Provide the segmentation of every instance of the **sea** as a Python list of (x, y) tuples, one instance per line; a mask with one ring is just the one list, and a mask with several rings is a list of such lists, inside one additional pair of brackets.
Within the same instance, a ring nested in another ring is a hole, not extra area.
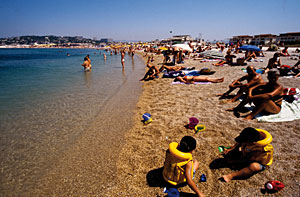
[[(143, 86), (138, 80), (143, 76), (145, 69), (143, 61), (137, 56), (132, 57), (126, 54), (125, 59), (125, 68), (122, 67), (120, 54), (115, 55), (103, 50), (89, 49), (50, 49), (0, 49), (0, 178), (0, 193), (6, 195), (21, 195), (33, 189), (49, 170), (55, 168), (56, 163), (63, 157), (66, 151), (76, 143), (81, 136), (86, 135), (94, 121), (104, 120), (97, 127), (105, 126), (113, 117), (119, 123), (110, 135), (103, 134), (103, 141), (110, 140), (116, 136), (123, 136), (125, 131), (130, 129), (134, 110)], [(92, 66), (92, 72), (84, 72), (82, 65), (84, 57), (89, 53)], [(102, 110), (107, 108), (109, 104), (112, 110), (108, 112)], [(107, 59), (102, 58), (105, 52)], [(103, 129), (99, 128), (99, 132), (104, 132)]]

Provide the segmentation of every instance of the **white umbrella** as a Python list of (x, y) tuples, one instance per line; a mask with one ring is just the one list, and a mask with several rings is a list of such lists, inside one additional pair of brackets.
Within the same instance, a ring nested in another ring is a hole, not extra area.
[(188, 46), (190, 45), (184, 44), (176, 44), (172, 46), (174, 47), (181, 48), (183, 50), (191, 52), (194, 51)]

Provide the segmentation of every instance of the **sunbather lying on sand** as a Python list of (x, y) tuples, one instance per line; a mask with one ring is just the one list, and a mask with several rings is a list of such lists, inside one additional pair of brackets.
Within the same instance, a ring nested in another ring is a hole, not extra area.
[(174, 81), (178, 81), (183, 82), (187, 84), (191, 83), (192, 85), (195, 82), (206, 82), (219, 83), (224, 81), (224, 78), (212, 78), (205, 76), (186, 76), (182, 77), (178, 76)]
[(170, 66), (162, 65), (160, 69), (159, 70), (161, 73), (165, 68), (169, 73), (169, 71), (173, 71), (186, 70), (186, 69), (190, 70), (195, 69), (195, 67), (189, 68), (188, 68), (184, 66)]

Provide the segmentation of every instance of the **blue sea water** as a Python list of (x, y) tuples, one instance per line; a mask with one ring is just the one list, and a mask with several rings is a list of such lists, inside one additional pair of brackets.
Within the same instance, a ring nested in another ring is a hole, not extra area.
[[(94, 118), (101, 116), (101, 110), (126, 84), (131, 77), (141, 76), (144, 71), (144, 66), (139, 58), (126, 55), (125, 60), (125, 68), (123, 69), (120, 62), (120, 55), (111, 55), (107, 52), (93, 49), (0, 49), (0, 160), (1, 172), (0, 191), (14, 191), (24, 192), (24, 181), (33, 183), (51, 164), (56, 158), (82, 134)], [(83, 58), (90, 53), (92, 72), (83, 72)], [(107, 61), (103, 57), (104, 52), (107, 56)], [(29, 183), (26, 187), (31, 187)]]

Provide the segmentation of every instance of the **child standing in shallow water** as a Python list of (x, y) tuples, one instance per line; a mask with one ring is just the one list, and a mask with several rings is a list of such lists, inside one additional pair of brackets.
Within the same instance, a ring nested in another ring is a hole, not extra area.
[[(273, 147), (270, 143), (272, 140), (272, 138), (268, 132), (261, 132), (251, 127), (246, 127), (235, 140), (237, 143), (231, 148), (223, 151), (224, 157), (227, 163), (233, 167), (241, 169), (237, 171), (223, 176), (222, 177), (225, 182), (229, 182), (233, 179), (238, 178), (246, 178), (251, 176), (258, 172), (265, 170), (267, 166), (271, 165), (273, 160)], [(260, 141), (260, 143), (257, 142)]]
[(196, 140), (190, 136), (186, 136), (181, 139), (180, 144), (173, 142), (169, 145), (169, 148), (166, 153), (166, 157), (164, 165), (163, 176), (165, 180), (169, 183), (173, 185), (177, 185), (183, 183), (187, 183), (194, 192), (199, 196), (205, 196), (197, 187), (193, 180), (194, 175), (199, 166), (199, 162), (197, 160), (193, 159), (192, 154), (193, 150), (195, 150), (196, 146)]

